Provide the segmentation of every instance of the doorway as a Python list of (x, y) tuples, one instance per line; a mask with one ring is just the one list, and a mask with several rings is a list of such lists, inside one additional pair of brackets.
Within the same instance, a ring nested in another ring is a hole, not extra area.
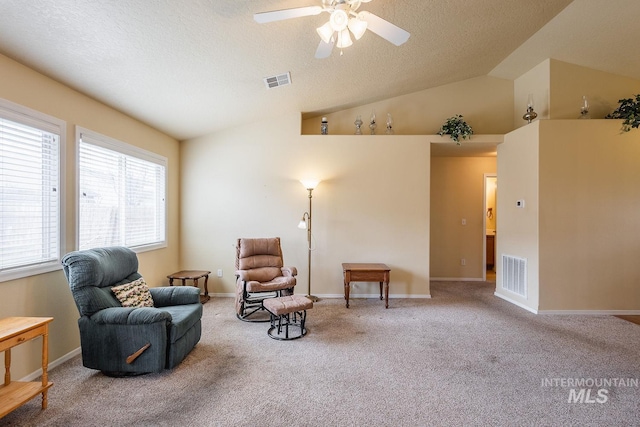
[(495, 282), (496, 278), (497, 250), (496, 252), (497, 244), (497, 175), (493, 173), (484, 173), (484, 225), (485, 235), (483, 247), (484, 260), (483, 264), (485, 267), (483, 277), (484, 281), (491, 281)]

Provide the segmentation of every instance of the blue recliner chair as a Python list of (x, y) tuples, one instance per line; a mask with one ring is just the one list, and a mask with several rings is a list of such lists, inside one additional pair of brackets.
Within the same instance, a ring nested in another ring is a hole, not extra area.
[(149, 288), (153, 301), (153, 307), (123, 307), (110, 288), (132, 282), (142, 277), (138, 272), (138, 259), (133, 251), (124, 247), (106, 247), (68, 253), (62, 260), (63, 268), (80, 315), (79, 324), (83, 365), (88, 368), (99, 370), (109, 376), (122, 376), (156, 372), (173, 368), (181, 362), (199, 341), (201, 336), (201, 319), (203, 310), (199, 300), (199, 289), (191, 286)]

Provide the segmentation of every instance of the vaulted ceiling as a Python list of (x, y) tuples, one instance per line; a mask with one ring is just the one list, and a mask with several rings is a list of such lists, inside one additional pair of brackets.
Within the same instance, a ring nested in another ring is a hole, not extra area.
[[(258, 25), (253, 19), (253, 13), (321, 4), (321, 0), (0, 0), (0, 53), (5, 55), (181, 140), (214, 132), (229, 127), (295, 112), (320, 114), (483, 75), (514, 79), (548, 57), (640, 79), (640, 58), (634, 47), (639, 35), (640, 0), (373, 0), (360, 6), (412, 33), (407, 43), (397, 47), (370, 32), (341, 53), (336, 47), (329, 59), (314, 58), (319, 39), (315, 29), (328, 20), (326, 14)], [(292, 85), (267, 90), (262, 78), (290, 72)]]

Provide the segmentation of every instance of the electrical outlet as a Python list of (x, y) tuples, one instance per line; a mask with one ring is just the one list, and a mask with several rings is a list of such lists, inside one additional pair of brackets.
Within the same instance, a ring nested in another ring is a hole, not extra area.
[(466, 260), (465, 258), (461, 258), (460, 263), (461, 266), (466, 266)]
[(223, 277), (223, 271), (222, 269), (218, 269), (217, 272), (217, 277)]

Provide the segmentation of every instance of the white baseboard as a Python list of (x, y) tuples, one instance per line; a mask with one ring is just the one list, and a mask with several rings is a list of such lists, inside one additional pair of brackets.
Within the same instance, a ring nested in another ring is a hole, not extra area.
[(448, 281), (467, 282), (471, 282), (476, 281), (481, 282), (485, 281), (481, 278), (473, 277), (473, 278), (451, 277), (432, 277), (431, 276), (430, 281)]
[(506, 301), (526, 310), (532, 313), (537, 314), (538, 314), (538, 311), (521, 303), (521, 302), (516, 301), (509, 298), (494, 291), (494, 295)]
[(546, 315), (605, 315), (609, 316), (630, 315), (640, 315), (640, 310), (535, 310), (519, 302), (497, 293), (494, 293), (494, 295), (506, 301), (526, 310), (535, 314)]
[[(52, 362), (48, 364), (47, 370), (50, 371), (56, 367), (71, 359), (81, 353), (81, 348), (79, 347), (75, 349)], [(42, 367), (36, 371), (30, 374), (19, 380), (26, 382), (32, 381), (42, 375)]]
[(538, 314), (565, 315), (607, 315), (611, 316), (626, 315), (640, 315), (640, 310), (539, 310)]

